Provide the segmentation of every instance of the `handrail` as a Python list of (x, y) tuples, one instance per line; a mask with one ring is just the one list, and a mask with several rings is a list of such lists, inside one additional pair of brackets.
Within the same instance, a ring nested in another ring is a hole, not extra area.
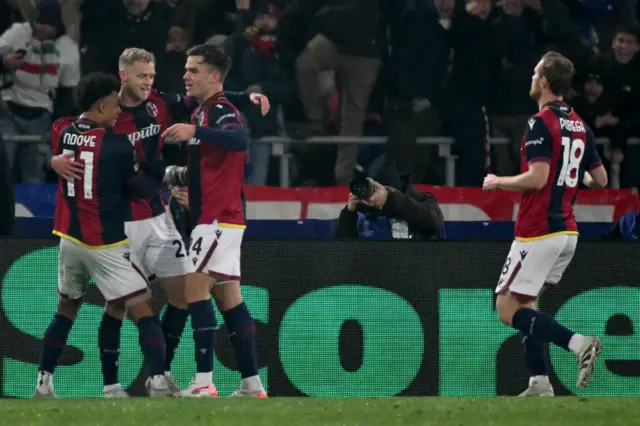
[[(364, 136), (337, 136), (315, 137), (304, 140), (297, 140), (282, 136), (276, 137), (266, 137), (253, 141), (257, 143), (266, 143), (272, 145), (272, 155), (279, 157), (280, 175), (280, 186), (285, 188), (289, 186), (290, 179), (289, 174), (291, 156), (287, 146), (294, 144), (358, 144), (363, 145), (387, 143), (389, 137), (383, 136), (378, 137)], [(445, 160), (445, 181), (447, 186), (455, 186), (455, 163), (456, 157), (452, 153), (451, 148), (455, 141), (453, 137), (418, 137), (416, 142), (420, 145), (438, 145), (438, 155)], [(38, 143), (43, 142), (43, 136), (33, 135), (8, 135), (3, 137), (5, 141), (16, 143)], [(612, 187), (619, 188), (619, 167), (612, 167)], [(510, 143), (510, 139), (503, 137), (490, 138), (491, 145), (505, 145)], [(640, 145), (640, 137), (632, 137), (627, 139), (628, 145)], [(600, 145), (608, 145), (610, 142), (609, 138), (596, 138), (596, 143)]]

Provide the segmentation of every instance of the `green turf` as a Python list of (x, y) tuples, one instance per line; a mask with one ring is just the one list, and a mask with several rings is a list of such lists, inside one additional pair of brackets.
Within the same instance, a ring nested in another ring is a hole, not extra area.
[(335, 399), (305, 398), (273, 398), (265, 400), (232, 399), (152, 399), (146, 398), (114, 399), (56, 399), (24, 400), (10, 399), (0, 400), (0, 425), (22, 426), (31, 425), (110, 425), (188, 426), (204, 424), (263, 426), (348, 425), (404, 425), (473, 426), (477, 425), (514, 426), (522, 425), (543, 426), (551, 425), (582, 426), (594, 425), (619, 426), (640, 425), (640, 400), (632, 398), (589, 398), (567, 397), (543, 398), (501, 398), (409, 398)]

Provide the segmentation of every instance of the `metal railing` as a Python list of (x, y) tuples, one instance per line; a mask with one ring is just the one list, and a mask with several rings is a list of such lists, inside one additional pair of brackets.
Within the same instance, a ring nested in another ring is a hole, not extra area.
[[(289, 145), (296, 144), (358, 144), (362, 145), (387, 143), (389, 137), (357, 137), (330, 136), (326, 137), (315, 137), (304, 140), (297, 140), (286, 137), (267, 137), (256, 140), (253, 142), (270, 144), (272, 148), (272, 155), (279, 158), (279, 174), (280, 186), (284, 188), (289, 187), (290, 177), (291, 154), (289, 152)], [(436, 145), (438, 149), (438, 155), (445, 160), (445, 178), (446, 186), (455, 186), (455, 164), (456, 156), (452, 154), (451, 148), (455, 141), (452, 137), (419, 137), (416, 143), (420, 145)], [(38, 143), (43, 141), (43, 136), (31, 135), (13, 135), (4, 137), (5, 141), (17, 143)], [(613, 164), (610, 179), (612, 188), (619, 188), (620, 178), (620, 168), (619, 164)], [(510, 139), (502, 137), (490, 138), (491, 145), (503, 145), (511, 143)], [(610, 144), (610, 140), (606, 138), (596, 138), (596, 144), (606, 146)], [(627, 139), (628, 145), (640, 145), (640, 138), (635, 137)]]

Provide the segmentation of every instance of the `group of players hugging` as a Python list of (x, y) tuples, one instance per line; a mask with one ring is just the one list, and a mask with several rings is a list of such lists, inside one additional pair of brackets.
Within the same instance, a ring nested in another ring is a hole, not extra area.
[[(151, 53), (137, 48), (125, 49), (119, 60), (120, 80), (105, 74), (86, 75), (77, 88), (77, 103), (83, 114), (55, 121), (52, 130), (53, 153), (48, 165), (59, 174), (54, 231), (60, 238), (57, 310), (44, 336), (35, 397), (54, 397), (53, 374), (92, 277), (107, 302), (98, 332), (105, 397), (128, 397), (118, 380), (118, 362), (121, 326), (127, 310), (139, 329), (139, 343), (147, 364), (146, 392), (150, 396), (218, 397), (212, 376), (216, 333), (216, 320), (211, 295), (227, 326), (242, 380), (232, 397), (268, 397), (258, 374), (254, 322), (242, 298), (240, 287), (240, 249), (245, 226), (241, 197), (249, 138), (236, 105), (269, 111), (269, 101), (263, 94), (223, 92), (223, 82), (231, 66), (230, 58), (218, 48), (202, 44), (188, 50), (184, 78), (187, 96), (157, 92), (153, 87), (156, 61)], [(593, 134), (562, 98), (572, 85), (574, 70), (570, 60), (552, 51), (543, 56), (534, 70), (530, 94), (541, 109), (529, 120), (522, 144), (522, 173), (508, 178), (487, 174), (482, 187), (488, 191), (499, 189), (524, 192), (516, 223), (515, 239), (499, 279), (496, 306), (500, 321), (522, 332), (530, 383), (523, 396), (554, 396), (547, 372), (548, 341), (576, 354), (579, 369), (577, 387), (588, 385), (603, 343), (598, 338), (573, 333), (536, 308), (543, 286), (557, 285), (576, 251), (578, 231), (572, 208), (581, 181), (588, 187), (606, 187), (607, 175), (596, 152)], [(189, 315), (192, 323), (196, 374), (184, 391), (171, 374), (171, 363)], [(179, 188), (180, 199), (194, 225), (188, 247), (168, 215), (159, 195), (163, 187)], [(165, 141), (188, 144), (187, 167), (165, 166), (160, 155)], [(161, 322), (151, 306), (151, 281), (163, 287), (169, 301)], [(190, 124), (178, 122), (190, 115)]]
[[(106, 306), (98, 333), (105, 397), (128, 397), (118, 380), (118, 362), (121, 326), (127, 310), (139, 329), (139, 343), (149, 368), (145, 391), (151, 396), (218, 397), (212, 376), (216, 331), (216, 318), (211, 301), (213, 297), (228, 329), (242, 379), (241, 384), (231, 396), (265, 398), (267, 394), (260, 380), (256, 358), (254, 322), (242, 298), (240, 287), (240, 247), (245, 226), (241, 198), (249, 136), (234, 105), (257, 105), (265, 115), (269, 109), (268, 99), (260, 94), (223, 92), (223, 82), (231, 66), (230, 59), (224, 52), (211, 46), (195, 46), (189, 50), (184, 75), (187, 97), (159, 92), (152, 88), (155, 76), (155, 60), (152, 53), (132, 47), (123, 52), (119, 60), (120, 80), (106, 74), (90, 74), (77, 86), (77, 103), (83, 113), (78, 117), (64, 118), (55, 122), (52, 129), (53, 154), (48, 164), (59, 174), (54, 231), (60, 238), (58, 290), (59, 298), (57, 310), (44, 336), (35, 397), (54, 396), (53, 373), (81, 305), (91, 277), (106, 300)], [(162, 184), (173, 187), (186, 187), (190, 220), (195, 224), (188, 248), (165, 210), (159, 194)], [(171, 374), (171, 363), (189, 315), (192, 323), (195, 346), (196, 374), (189, 386), (183, 391)], [(161, 159), (163, 143), (170, 140), (188, 145), (187, 167), (165, 167)], [(168, 305), (160, 322), (151, 306), (150, 281), (156, 281), (166, 292)], [(191, 124), (172, 123), (190, 115)]]

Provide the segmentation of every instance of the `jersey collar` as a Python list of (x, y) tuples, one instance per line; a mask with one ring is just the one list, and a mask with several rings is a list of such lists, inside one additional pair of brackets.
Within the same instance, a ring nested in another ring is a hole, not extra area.
[(545, 103), (542, 107), (543, 109), (546, 108), (553, 108), (558, 109), (567, 114), (567, 115), (571, 114), (574, 110), (564, 101), (556, 100)]
[(207, 99), (202, 103), (202, 107), (205, 107), (210, 105), (217, 100), (224, 98), (224, 93), (225, 92), (221, 91), (219, 92), (218, 92)]
[(87, 118), (83, 115), (80, 115), (76, 121), (76, 123), (82, 123), (92, 127), (98, 128), (101, 127), (99, 124), (94, 121)]

